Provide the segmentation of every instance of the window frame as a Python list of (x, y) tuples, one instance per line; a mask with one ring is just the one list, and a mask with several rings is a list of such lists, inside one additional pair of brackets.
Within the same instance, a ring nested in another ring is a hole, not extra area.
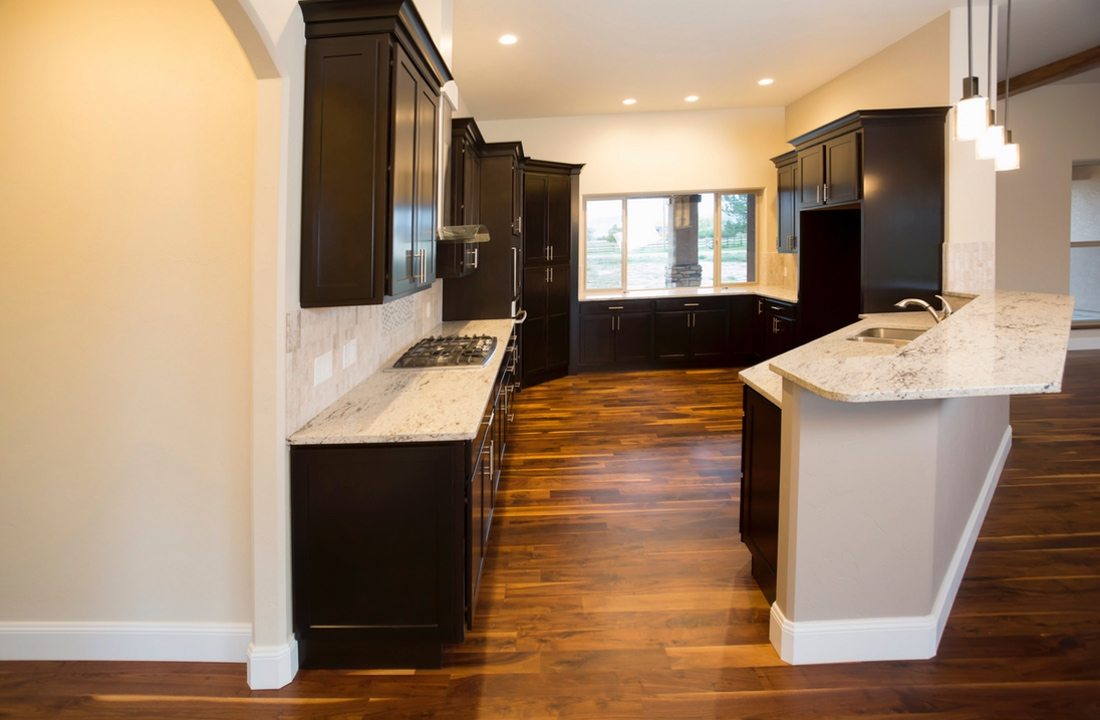
[[(632, 293), (648, 293), (690, 288), (650, 288), (629, 290), (628, 282), (629, 220), (627, 210), (629, 200), (658, 198), (667, 199), (677, 195), (712, 194), (717, 198), (726, 195), (754, 195), (755, 213), (752, 236), (747, 239), (752, 258), (751, 279), (740, 282), (721, 282), (721, 200), (714, 202), (713, 218), (715, 246), (711, 269), (712, 284), (701, 289), (715, 290), (753, 285), (758, 283), (762, 225), (760, 209), (766, 198), (764, 188), (742, 188), (737, 189), (620, 193), (593, 193), (582, 196), (582, 215), (583, 241), (581, 248), (579, 289), (581, 297), (597, 297), (601, 295), (628, 295)], [(587, 288), (588, 233), (587, 228), (587, 206), (589, 201), (603, 201), (620, 199), (622, 218), (622, 239), (619, 286), (615, 288)]]

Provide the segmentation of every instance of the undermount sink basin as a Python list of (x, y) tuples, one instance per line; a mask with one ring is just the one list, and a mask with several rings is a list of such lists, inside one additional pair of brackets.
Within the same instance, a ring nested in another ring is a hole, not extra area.
[(922, 334), (926, 330), (913, 328), (879, 327), (871, 327), (847, 338), (852, 341), (891, 344), (899, 346), (905, 345)]

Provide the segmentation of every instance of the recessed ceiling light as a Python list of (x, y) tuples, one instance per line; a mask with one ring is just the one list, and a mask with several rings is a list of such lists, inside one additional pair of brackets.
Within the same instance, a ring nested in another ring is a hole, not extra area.
[(763, 86), (768, 86), (774, 84), (774, 78), (765, 78), (758, 80), (758, 85)]
[(689, 95), (684, 98), (685, 102), (692, 103), (696, 102), (699, 100), (699, 96), (695, 95)]
[(627, 98), (622, 101), (622, 104), (628, 106), (633, 105), (637, 103), (637, 100), (634, 98)]
[(518, 39), (516, 35), (512, 34), (505, 34), (499, 37), (498, 42), (503, 45), (513, 45), (517, 43)]

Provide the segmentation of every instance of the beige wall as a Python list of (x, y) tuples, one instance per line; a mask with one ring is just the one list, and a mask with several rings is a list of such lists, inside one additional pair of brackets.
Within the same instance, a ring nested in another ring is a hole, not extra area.
[[(521, 140), (527, 156), (554, 161), (586, 164), (579, 179), (581, 196), (589, 194), (760, 188), (765, 189), (765, 211), (760, 214), (763, 221), (759, 230), (762, 249), (774, 250), (776, 170), (769, 158), (788, 149), (783, 137), (783, 111), (780, 107), (705, 111), (625, 114), (490, 121), (478, 124), (488, 142)], [(782, 268), (788, 268), (786, 284), (795, 283), (795, 258), (770, 252), (762, 260), (761, 280), (783, 283)], [(770, 270), (772, 278), (764, 277)]]
[(1100, 83), (1048, 85), (1010, 98), (1010, 125), (1016, 142), (1020, 144), (1021, 166), (1017, 171), (999, 173), (997, 179), (997, 223), (998, 229), (997, 286), (1004, 289), (1065, 293), (1069, 292), (1069, 277), (1072, 164), (1074, 160), (1100, 160), (1100, 134), (1097, 130), (1097, 120), (1100, 116)]
[(5, 349), (0, 355), (0, 486), (0, 620), (248, 623), (251, 619), (250, 520), (250, 265), (256, 82), (243, 52), (212, 3), (186, 0), (54, 0), (30, 3), (0, 3), (0, 185), (6, 201), (0, 215), (0, 329)]
[(948, 76), (949, 15), (945, 14), (868, 59), (787, 106), (785, 138), (791, 139), (856, 110), (904, 107), (937, 106), (948, 105), (955, 99), (949, 95), (945, 80)]

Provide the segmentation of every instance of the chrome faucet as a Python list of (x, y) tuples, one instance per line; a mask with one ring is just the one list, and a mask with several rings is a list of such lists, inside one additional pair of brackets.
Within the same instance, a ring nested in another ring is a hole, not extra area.
[(953, 313), (953, 309), (945, 298), (940, 295), (935, 295), (942, 303), (942, 308), (938, 311), (925, 301), (918, 298), (907, 298), (895, 303), (895, 307), (903, 309), (913, 305), (921, 307), (930, 313), (937, 323), (941, 322)]

